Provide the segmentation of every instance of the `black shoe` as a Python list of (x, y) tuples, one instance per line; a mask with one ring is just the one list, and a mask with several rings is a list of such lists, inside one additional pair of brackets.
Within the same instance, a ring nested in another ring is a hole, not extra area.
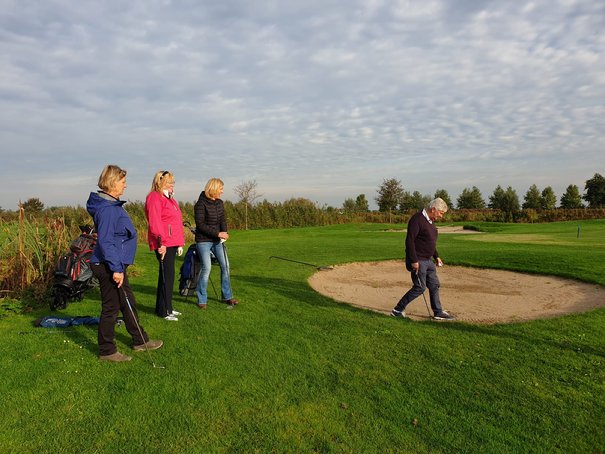
[(433, 318), (435, 320), (456, 320), (456, 317), (452, 315), (445, 311), (441, 311), (441, 312), (436, 313)]
[(396, 317), (407, 318), (405, 311), (399, 311), (395, 309), (393, 309), (390, 315)]

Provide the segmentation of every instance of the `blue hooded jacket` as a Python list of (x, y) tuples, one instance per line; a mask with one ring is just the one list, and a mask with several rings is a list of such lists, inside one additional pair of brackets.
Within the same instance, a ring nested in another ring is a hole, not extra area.
[(137, 244), (137, 232), (131, 220), (123, 206), (126, 202), (114, 198), (102, 192), (96, 193), (91, 191), (87, 204), (87, 211), (93, 218), (98, 238), (91, 259), (91, 263), (106, 263), (112, 272), (124, 272), (126, 266), (134, 263)]

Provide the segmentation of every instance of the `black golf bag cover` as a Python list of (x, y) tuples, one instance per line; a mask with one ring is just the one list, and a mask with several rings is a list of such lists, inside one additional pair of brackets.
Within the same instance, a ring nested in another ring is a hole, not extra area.
[[(201, 261), (200, 261), (195, 242), (189, 246), (189, 247), (184, 257), (184, 261), (180, 269), (179, 294), (186, 297), (195, 295), (201, 269)], [(211, 264), (215, 265), (218, 264), (218, 260), (212, 251), (210, 252)]]
[(198, 256), (196, 245), (195, 242), (189, 246), (184, 257), (184, 261), (180, 269), (179, 290), (179, 294), (186, 297), (194, 295), (196, 291), (197, 281), (201, 266)]

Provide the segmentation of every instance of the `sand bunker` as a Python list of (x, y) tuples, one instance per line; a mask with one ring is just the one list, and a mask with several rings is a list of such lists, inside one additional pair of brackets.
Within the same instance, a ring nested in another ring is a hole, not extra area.
[[(437, 270), (441, 285), (441, 299), (443, 307), (455, 315), (461, 321), (486, 324), (516, 322), (526, 320), (550, 318), (576, 312), (582, 312), (605, 306), (605, 287), (551, 276), (543, 276), (488, 269), (480, 269), (445, 265)], [(411, 286), (410, 274), (405, 270), (403, 261), (386, 261), (367, 263), (355, 263), (338, 266), (329, 271), (318, 271), (308, 280), (313, 289), (338, 301), (388, 314), (402, 296)], [(407, 307), (406, 312), (411, 319), (428, 320), (428, 314), (423, 298), (419, 297)], [(428, 302), (428, 290), (425, 294)]]

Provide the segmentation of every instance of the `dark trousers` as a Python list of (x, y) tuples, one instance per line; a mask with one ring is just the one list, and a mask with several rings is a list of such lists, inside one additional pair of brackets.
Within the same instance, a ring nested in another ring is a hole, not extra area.
[[(91, 268), (94, 276), (98, 279), (100, 288), (102, 302), (100, 319), (98, 329), (98, 335), (99, 353), (101, 356), (110, 355), (116, 352), (117, 348), (115, 342), (115, 327), (119, 312), (121, 312), (123, 317), (126, 328), (133, 340), (133, 345), (141, 345), (148, 341), (148, 337), (142, 326), (140, 326), (141, 334), (137, 326), (138, 317), (136, 309), (136, 302), (135, 297), (129, 285), (126, 271), (124, 271), (124, 280), (122, 285), (119, 289), (113, 280), (113, 272), (110, 271), (107, 265), (103, 264), (92, 264)], [(126, 301), (125, 292), (132, 308), (132, 312)]]
[(157, 316), (164, 317), (173, 312), (172, 300), (175, 274), (175, 258), (179, 247), (175, 246), (173, 247), (167, 247), (163, 262), (161, 259), (161, 255), (156, 251), (156, 257), (159, 263), (159, 271), (156, 298), (156, 305), (155, 312)]
[(435, 315), (442, 311), (439, 294), (440, 283), (437, 276), (435, 263), (431, 260), (420, 260), (418, 273), (412, 270), (411, 275), (413, 284), (412, 288), (401, 298), (395, 308), (398, 311), (403, 311), (408, 304), (421, 295), (428, 286), (429, 291), (431, 307)]

